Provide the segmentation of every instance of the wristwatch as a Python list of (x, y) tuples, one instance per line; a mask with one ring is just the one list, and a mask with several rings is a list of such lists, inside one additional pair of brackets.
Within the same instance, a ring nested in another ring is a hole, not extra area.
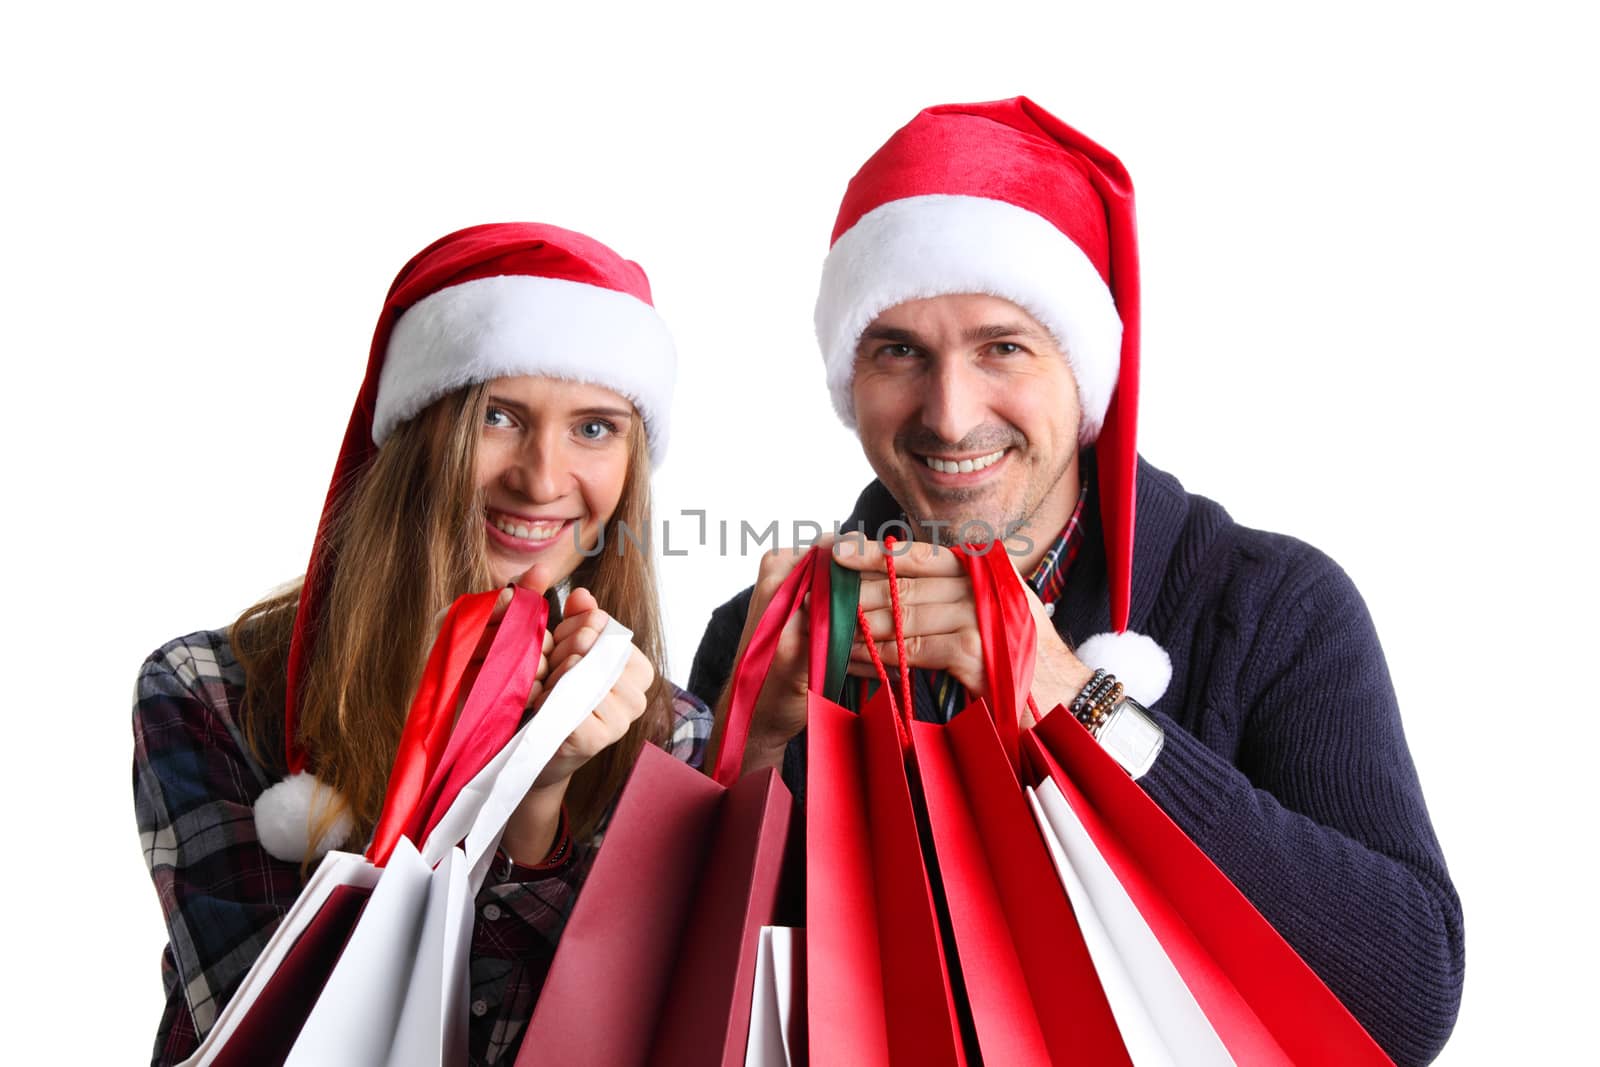
[(1143, 776), (1154, 763), (1164, 744), (1164, 731), (1153, 719), (1146, 708), (1131, 698), (1124, 696), (1107, 714), (1094, 733), (1097, 742), (1135, 781)]

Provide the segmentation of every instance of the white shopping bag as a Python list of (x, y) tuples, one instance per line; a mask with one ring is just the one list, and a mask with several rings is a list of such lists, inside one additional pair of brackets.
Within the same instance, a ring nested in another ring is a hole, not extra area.
[(632, 632), (612, 620), (583, 659), (562, 677), (537, 713), (460, 791), (420, 850), (403, 837), (385, 867), (377, 868), (361, 855), (333, 851), (326, 856), (234, 996), (185, 1067), (206, 1067), (221, 1053), (269, 979), (334, 889), (343, 884), (371, 888), (373, 893), (285, 1061), (295, 1067), (455, 1067), (466, 1062), (467, 969), (475, 900), (510, 816), (559, 747), (619, 679), (632, 651)]
[(746, 1067), (791, 1067), (807, 1062), (802, 1037), (804, 1025), (804, 931), (795, 927), (761, 927), (752, 997), (751, 1020), (745, 1060)]
[(1234, 1067), (1234, 1061), (1166, 952), (1053, 780), (1047, 779), (1039, 787), (1027, 789), (1031, 805), (1073, 909), (1090, 956), (1134, 1067)]
[[(389, 1063), (414, 1062), (421, 1064), (454, 1064), (455, 1052), (466, 1049), (465, 1023), (469, 997), (468, 960), (474, 915), (474, 897), (462, 851), (453, 847), (435, 870), (422, 922), (422, 933), (396, 1028)], [(414, 1052), (415, 1060), (403, 1061), (399, 1056)]]

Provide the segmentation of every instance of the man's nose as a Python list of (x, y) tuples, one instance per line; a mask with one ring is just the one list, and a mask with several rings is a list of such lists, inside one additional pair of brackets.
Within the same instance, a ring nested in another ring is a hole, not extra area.
[(958, 358), (937, 358), (926, 380), (922, 409), (922, 421), (925, 427), (947, 443), (958, 442), (983, 423), (986, 402), (983, 382), (967, 360)]

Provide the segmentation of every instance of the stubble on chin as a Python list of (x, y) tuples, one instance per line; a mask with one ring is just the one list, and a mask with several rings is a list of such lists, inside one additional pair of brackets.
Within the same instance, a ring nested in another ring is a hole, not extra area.
[[(1077, 454), (1075, 449), (1053, 474), (1040, 482), (1032, 482), (1022, 487), (1023, 499), (1013, 504), (1002, 504), (996, 512), (982, 514), (972, 509), (993, 491), (987, 488), (961, 488), (943, 489), (931, 494), (924, 489), (923, 493), (938, 510), (907, 508), (908, 517), (916, 528), (918, 540), (934, 541), (948, 548), (977, 538), (961, 534), (979, 534), (993, 540), (1003, 540), (1020, 531), (1027, 530), (1046, 503), (1057, 493)], [(1034, 531), (1048, 538), (1054, 536), (1055, 531)]]

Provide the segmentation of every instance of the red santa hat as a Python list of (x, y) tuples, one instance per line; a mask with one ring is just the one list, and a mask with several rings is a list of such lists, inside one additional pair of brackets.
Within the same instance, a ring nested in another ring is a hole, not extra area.
[(1112, 633), (1093, 636), (1077, 650), (1082, 661), (1114, 672), (1135, 698), (1150, 704), (1165, 690), (1172, 670), (1166, 653), (1146, 636), (1128, 633), (1134, 536), (1139, 340), (1137, 241), (1131, 180), (1115, 156), (1026, 98), (927, 108), (896, 133), (862, 166), (845, 191), (823, 272), (814, 321), (835, 409), (846, 426), (856, 427), (851, 389), (857, 344), (866, 327), (883, 311), (907, 301), (948, 294), (982, 293), (1015, 302), (1049, 330), (1065, 354), (1080, 390), (1082, 443), (1096, 445), (1099, 499), (1107, 557)]
[(652, 464), (661, 462), (668, 440), (670, 400), (676, 373), (676, 348), (654, 307), (644, 270), (597, 241), (572, 231), (533, 222), (477, 225), (439, 239), (408, 262), (392, 283), (375, 329), (366, 374), (356, 400), (333, 475), (301, 593), (288, 657), (285, 738), (288, 778), (265, 791), (254, 808), (258, 835), (267, 852), (293, 862), (344, 843), (352, 828), (345, 818), (315, 843), (309, 841), (312, 805), (334, 801), (307, 770), (308, 758), (297, 737), (299, 688), (336, 562), (327, 550), (330, 525), (358, 476), (394, 429), (451, 391), (499, 377), (539, 375), (603, 385), (629, 400), (642, 417)]

